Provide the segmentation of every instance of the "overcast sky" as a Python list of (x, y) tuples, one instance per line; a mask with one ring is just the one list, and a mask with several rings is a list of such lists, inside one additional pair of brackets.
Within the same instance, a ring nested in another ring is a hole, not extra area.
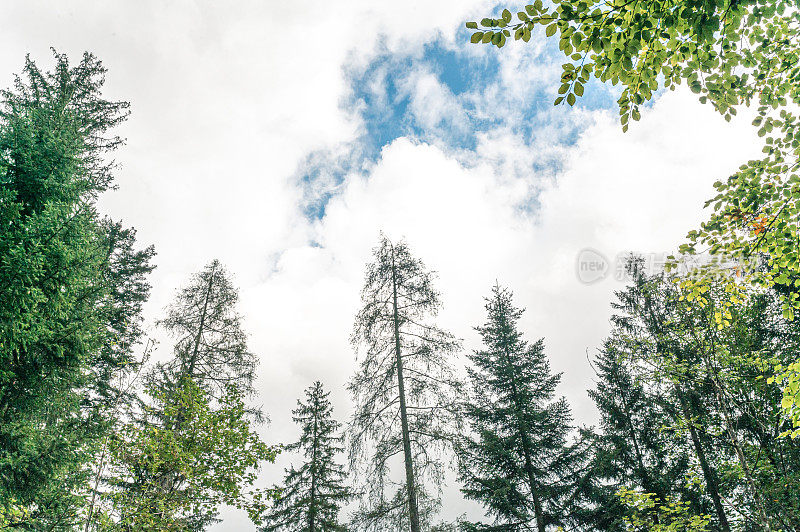
[[(543, 337), (554, 370), (564, 372), (559, 392), (569, 399), (577, 424), (593, 424), (595, 411), (585, 392), (592, 384), (590, 358), (608, 331), (612, 293), (623, 286), (610, 277), (588, 286), (576, 277), (576, 257), (585, 247), (600, 251), (612, 263), (619, 252), (672, 252), (703, 217), (702, 203), (713, 195), (712, 184), (761, 151), (747, 116), (728, 124), (686, 90), (663, 94), (624, 135), (617, 124), (614, 90), (592, 83), (575, 108), (552, 106), (561, 66), (557, 50), (538, 39), (502, 49), (470, 45), (462, 23), (496, 11), (491, 2), (468, 0), (191, 2), (41, 2), (6, 0), (0, 6), (0, 85), (8, 87), (28, 52), (42, 66), (52, 65), (51, 46), (77, 60), (83, 51), (93, 51), (108, 67), (107, 97), (131, 101), (133, 115), (120, 131), (128, 142), (118, 153), (117, 190), (102, 198), (102, 211), (137, 228), (141, 243), (157, 246), (152, 298), (145, 312), (151, 325), (179, 285), (211, 259), (219, 258), (236, 277), (252, 350), (259, 356), (258, 399), (272, 420), (262, 431), (269, 442), (291, 442), (299, 432), (290, 420), (293, 404), (311, 382), (319, 378), (331, 392), (336, 416), (344, 421), (352, 410), (344, 386), (356, 363), (348, 342), (365, 264), (381, 230), (393, 238), (406, 238), (413, 251), (438, 273), (443, 302), (440, 324), (464, 340), (466, 350), (477, 347), (474, 327), (484, 320), (483, 298), (496, 280), (514, 290), (518, 305), (528, 308), (521, 323), (530, 340)], [(481, 514), (450, 485), (445, 492), (444, 518)], [(215, 530), (252, 530), (245, 517), (228, 510)], [(278, 482), (291, 455), (264, 469), (263, 483)]]

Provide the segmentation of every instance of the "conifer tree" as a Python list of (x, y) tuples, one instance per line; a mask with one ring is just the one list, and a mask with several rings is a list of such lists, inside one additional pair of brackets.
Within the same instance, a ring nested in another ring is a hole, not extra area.
[[(723, 507), (718, 469), (714, 462), (714, 448), (708, 434), (712, 415), (702, 397), (709, 393), (707, 386), (692, 367), (696, 364), (696, 355), (675, 341), (674, 337), (669, 331), (672, 327), (672, 317), (677, 311), (678, 298), (672, 286), (660, 275), (646, 276), (641, 258), (631, 257), (626, 267), (632, 281), (629, 287), (616, 293), (617, 301), (611, 304), (616, 312), (612, 319), (614, 328), (607, 344), (615, 352), (620, 364), (624, 364), (648, 398), (649, 410), (653, 413), (661, 409), (660, 419), (649, 419), (659, 429), (653, 450), (661, 456), (656, 472), (663, 480), (662, 491), (649, 492), (654, 486), (645, 487), (644, 478), (640, 479), (640, 487), (647, 492), (654, 494), (656, 503), (677, 497), (689, 505), (696, 514), (712, 513), (720, 530), (730, 531), (727, 514)], [(680, 480), (690, 473), (689, 466), (690, 456), (698, 461), (707, 496)], [(602, 401), (599, 396), (594, 396), (599, 406), (603, 412)], [(705, 427), (696, 421), (705, 417)], [(686, 430), (674, 433), (678, 425)], [(623, 444), (624, 440), (618, 439), (616, 444)], [(634, 444), (632, 437), (627, 444)]]
[(653, 502), (646, 517), (656, 523), (674, 502), (682, 505), (694, 516), (706, 516), (711, 530), (764, 529), (780, 530), (796, 528), (800, 514), (797, 496), (798, 446), (795, 441), (777, 437), (790, 424), (780, 414), (780, 388), (763, 375), (773, 371), (774, 364), (785, 364), (797, 356), (798, 326), (782, 317), (778, 297), (770, 291), (750, 295), (722, 324), (713, 319), (713, 303), (723, 289), (713, 284), (705, 296), (709, 303), (701, 305), (683, 298), (679, 288), (661, 274), (645, 275), (639, 258), (630, 260), (631, 285), (618, 293), (612, 332), (597, 360), (599, 383), (591, 394), (602, 414), (593, 467), (606, 496), (596, 499), (602, 512), (619, 488), (633, 489)]
[[(77, 64), (71, 64), (66, 56), (54, 52), (55, 69), (43, 72), (29, 57), (13, 88), (0, 92), (0, 313), (0, 515), (15, 514), (11, 527), (54, 530), (71, 529), (77, 524), (95, 449), (109, 428), (99, 411), (113, 376), (130, 355), (112, 346), (122, 337), (135, 341), (139, 307), (134, 302), (147, 298), (147, 284), (132, 285), (140, 275), (119, 267), (121, 263), (107, 254), (112, 228), (103, 223), (96, 210), (96, 199), (113, 184), (113, 164), (108, 155), (123, 142), (110, 132), (127, 117), (128, 103), (105, 100), (102, 91), (106, 69), (88, 52)], [(143, 278), (149, 270), (150, 251), (136, 257)], [(135, 255), (131, 233), (122, 246)]]
[[(222, 265), (214, 260), (192, 278), (188, 285), (178, 291), (175, 301), (167, 309), (167, 317), (159, 322), (175, 339), (172, 359), (156, 366), (147, 376), (144, 403), (120, 431), (122, 440), (115, 442), (113, 492), (109, 497), (117, 509), (119, 521), (133, 523), (127, 526), (154, 526), (136, 516), (149, 516), (162, 526), (181, 526), (190, 530), (202, 530), (215, 521), (220, 502), (247, 507), (255, 519), (260, 519), (257, 511), (258, 501), (270, 494), (255, 495), (251, 500), (242, 489), (254, 481), (253, 470), (264, 460), (272, 461), (276, 451), (262, 442), (250, 426), (262, 416), (260, 410), (244, 406), (247, 398), (252, 395), (256, 358), (248, 349), (240, 317), (235, 308), (239, 295)], [(230, 463), (220, 461), (220, 467), (196, 468), (197, 463), (205, 463), (223, 456), (238, 456)], [(219, 446), (203, 438), (203, 430), (219, 432)], [(226, 416), (231, 418), (231, 427), (224, 428)], [(247, 419), (240, 419), (239, 408), (243, 408)], [(235, 449), (236, 441), (242, 442), (242, 449)], [(198, 446), (197, 438), (204, 439)]]
[(193, 276), (188, 285), (179, 290), (174, 301), (167, 309), (167, 316), (158, 323), (174, 338), (174, 357), (158, 369), (154, 377), (174, 383), (188, 377), (214, 397), (220, 396), (227, 384), (235, 384), (245, 395), (253, 393), (252, 385), (257, 359), (248, 349), (241, 321), (241, 316), (237, 313), (238, 291), (233, 285), (226, 270), (218, 260), (213, 260), (201, 271)]
[(301, 426), (302, 433), (298, 441), (285, 447), (286, 451), (302, 451), (304, 461), (298, 470), (292, 467), (287, 472), (274, 509), (267, 518), (268, 524), (262, 529), (266, 532), (278, 531), (297, 532), (326, 532), (347, 530), (339, 523), (338, 516), (341, 505), (350, 498), (350, 491), (344, 484), (345, 472), (343, 466), (336, 462), (336, 455), (343, 451), (342, 438), (338, 433), (341, 425), (332, 418), (332, 407), (328, 399), (329, 393), (324, 391), (321, 382), (317, 381), (305, 391), (306, 403), (298, 401), (298, 408), (293, 411), (293, 420)]
[[(382, 235), (379, 245), (373, 251), (374, 262), (368, 263), (362, 297), (363, 306), (356, 317), (352, 344), (363, 353), (359, 367), (348, 386), (357, 406), (350, 426), (351, 456), (353, 462), (365, 465), (366, 497), (353, 523), (367, 530), (405, 529), (420, 532), (436, 508), (436, 493), (444, 471), (441, 453), (450, 447), (458, 419), (453, 407), (459, 384), (454, 376), (449, 358), (460, 346), (455, 338), (432, 322), (440, 306), (439, 294), (433, 287), (434, 276), (403, 242), (394, 243)], [(396, 483), (390, 474), (390, 461), (394, 456), (403, 457), (403, 480)], [(386, 493), (391, 486), (398, 488), (394, 493)]]
[(471, 390), (470, 401), (464, 406), (464, 413), (474, 437), (465, 438), (460, 454), (462, 490), (466, 497), (482, 502), (496, 521), (494, 526), (511, 530), (535, 529), (542, 532), (553, 526), (563, 525), (566, 517), (559, 508), (570, 492), (572, 467), (567, 441), (570, 430), (571, 414), (565, 399), (553, 399), (561, 374), (551, 374), (542, 339), (530, 344), (524, 340), (517, 325), (523, 311), (513, 306), (511, 292), (495, 285), (491, 297), (486, 299), (487, 322), (477, 329), (485, 347), (469, 356), (475, 368), (468, 368)]
[(617, 494), (621, 488), (641, 490), (654, 496), (655, 512), (658, 506), (678, 494), (682, 500), (697, 500), (696, 493), (688, 497), (684, 489), (686, 476), (690, 473), (689, 455), (682, 439), (672, 428), (676, 421), (671, 414), (675, 408), (668, 390), (647, 378), (646, 374), (636, 369), (619, 336), (607, 340), (594, 361), (597, 380), (595, 389), (588, 391), (600, 414), (599, 432), (593, 435), (593, 473), (599, 487), (593, 500), (597, 508), (587, 526), (602, 530), (624, 530), (624, 519), (628, 512), (622, 504)]

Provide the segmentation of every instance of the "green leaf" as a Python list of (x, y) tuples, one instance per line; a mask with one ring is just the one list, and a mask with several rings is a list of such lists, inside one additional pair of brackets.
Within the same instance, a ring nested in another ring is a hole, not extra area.
[(473, 33), (470, 39), (471, 43), (479, 43), (482, 39), (485, 33), (481, 32), (475, 32), (477, 33)]

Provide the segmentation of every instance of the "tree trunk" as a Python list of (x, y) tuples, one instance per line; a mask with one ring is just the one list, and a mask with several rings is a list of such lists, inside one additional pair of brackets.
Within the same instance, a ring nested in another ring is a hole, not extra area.
[(692, 420), (692, 413), (684, 395), (680, 388), (676, 386), (676, 392), (678, 396), (684, 416), (688, 424), (691, 438), (695, 452), (702, 469), (708, 491), (713, 503), (719, 522), (720, 529), (724, 532), (730, 532), (730, 528), (719, 493), (719, 485), (716, 473), (709, 465), (696, 428)]
[(393, 313), (397, 374), (401, 424), (403, 445), (410, 525), (411, 532), (421, 532), (416, 493), (410, 438), (405, 397), (403, 374), (403, 360), (402, 362), (399, 328), (396, 269), (394, 259), (394, 251), (392, 248), (392, 273), (393, 295)]
[(514, 401), (518, 427), (524, 456), (526, 473), (528, 477), (530, 491), (533, 502), (537, 528), (539, 532), (546, 532), (543, 509), (537, 493), (535, 478), (533, 470), (532, 455), (528, 438), (528, 429), (523, 421), (521, 413), (522, 408), (514, 375), (514, 368), (511, 362), (506, 339), (504, 338), (503, 351), (505, 362), (511, 376), (511, 385)]
[(317, 400), (315, 397), (314, 412), (313, 439), (311, 470), (310, 502), (309, 511), (309, 532), (315, 532), (316, 502), (316, 472), (317, 464), (318, 424), (317, 416), (318, 408)]
[(773, 530), (766, 512), (761, 495), (753, 478), (745, 455), (736, 432), (737, 428), (733, 420), (725, 399), (725, 393), (718, 376), (717, 369), (710, 360), (709, 351), (713, 352), (715, 348), (713, 336), (711, 345), (707, 347), (699, 338), (693, 326), (691, 332), (698, 347), (701, 351), (701, 356), (713, 386), (718, 407), (725, 423), (727, 431), (748, 485), (756, 507), (759, 521), (764, 531), (769, 532)]
[(714, 372), (712, 380), (715, 388), (715, 393), (719, 407), (725, 421), (730, 438), (746, 480), (751, 490), (757, 509), (763, 530), (770, 532), (772, 528), (764, 506), (762, 498), (753, 478), (745, 455), (736, 432), (736, 428), (733, 422), (729, 411), (724, 401), (724, 397), (720, 386)]
[(199, 345), (202, 338), (202, 334), (204, 329), (207, 312), (208, 300), (209, 300), (213, 284), (215, 269), (212, 269), (209, 277), (208, 284), (205, 295), (203, 307), (194, 344), (193, 352), (190, 361), (187, 374), (190, 378), (194, 378), (194, 371), (199, 351)]

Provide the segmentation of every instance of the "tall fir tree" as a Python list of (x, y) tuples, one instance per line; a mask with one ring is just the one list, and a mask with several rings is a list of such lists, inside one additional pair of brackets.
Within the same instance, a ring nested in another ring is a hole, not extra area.
[[(367, 265), (361, 308), (356, 317), (352, 344), (363, 354), (357, 371), (348, 386), (357, 407), (349, 428), (352, 460), (365, 465), (366, 491), (362, 506), (353, 525), (367, 530), (406, 529), (416, 532), (428, 527), (436, 506), (436, 494), (446, 467), (440, 455), (449, 449), (459, 420), (454, 405), (460, 386), (450, 365), (450, 359), (460, 346), (455, 338), (432, 322), (440, 306), (439, 294), (433, 287), (434, 276), (403, 242), (394, 243), (381, 234), (380, 244), (373, 250), (373, 261)], [(401, 455), (403, 464), (403, 482), (394, 482), (390, 474), (390, 460)], [(386, 494), (390, 486), (398, 488), (394, 493)]]
[[(675, 433), (675, 418), (670, 414), (675, 408), (668, 391), (648, 379), (648, 375), (639, 368), (632, 367), (632, 360), (624, 345), (618, 345), (620, 338), (613, 337), (607, 340), (594, 361), (597, 383), (589, 393), (599, 412), (598, 432), (592, 435), (592, 468), (597, 488), (591, 498), (596, 508), (585, 521), (585, 525), (600, 530), (619, 531), (626, 530), (624, 520), (630, 513), (618, 496), (620, 488), (634, 489), (653, 494), (656, 507), (677, 496), (682, 500), (686, 500), (684, 487), (686, 475), (690, 473), (690, 456), (683, 441)], [(690, 498), (696, 502), (696, 493)]]
[[(152, 251), (135, 252), (132, 232), (117, 244), (110, 244), (115, 232), (128, 231), (103, 222), (96, 210), (96, 199), (112, 185), (114, 163), (107, 157), (123, 140), (110, 132), (127, 117), (128, 103), (103, 99), (102, 92), (106, 70), (91, 53), (73, 66), (65, 55), (55, 53), (55, 69), (44, 72), (28, 57), (22, 75), (15, 78), (14, 87), (0, 93), (0, 260), (0, 511), (0, 520), (11, 511), (20, 528), (71, 529), (78, 524), (94, 455), (109, 426), (101, 412), (114, 378), (131, 360), (131, 353), (117, 342), (135, 342), (141, 302), (148, 296), (146, 281)], [(120, 253), (128, 254), (138, 271), (121, 267)]]
[(339, 521), (339, 509), (352, 495), (344, 482), (346, 475), (343, 466), (336, 462), (337, 455), (343, 451), (342, 437), (338, 432), (342, 425), (333, 419), (331, 404), (321, 382), (317, 381), (305, 391), (306, 403), (298, 401), (298, 408), (293, 411), (293, 420), (301, 426), (301, 435), (298, 441), (284, 448), (288, 451), (300, 451), (304, 457), (302, 466), (298, 469), (291, 467), (286, 473), (280, 496), (275, 503), (275, 508), (267, 517), (268, 524), (262, 530), (266, 532), (324, 532), (345, 531), (346, 529)]
[(495, 520), (494, 526), (506, 530), (534, 529), (543, 532), (550, 527), (564, 525), (568, 516), (560, 507), (570, 495), (574, 465), (567, 441), (571, 428), (571, 414), (565, 398), (553, 398), (561, 375), (551, 373), (542, 339), (531, 344), (524, 340), (517, 324), (523, 311), (513, 306), (512, 293), (496, 285), (486, 302), (487, 322), (477, 329), (485, 347), (469, 356), (474, 367), (468, 368), (471, 395), (464, 408), (464, 414), (473, 435), (466, 437), (461, 447), (460, 471), (465, 497), (482, 502)]
[(591, 393), (602, 415), (593, 464), (604, 495), (598, 499), (599, 515), (620, 488), (633, 489), (654, 504), (641, 508), (622, 508), (613, 523), (618, 526), (622, 517), (635, 515), (659, 526), (678, 503), (695, 516), (707, 516), (709, 530), (789, 530), (797, 527), (798, 443), (777, 437), (790, 425), (780, 414), (780, 387), (766, 378), (776, 365), (794, 359), (799, 339), (797, 325), (783, 318), (778, 297), (773, 291), (750, 293), (725, 320), (714, 320), (714, 305), (725, 289), (713, 284), (705, 294), (706, 304), (689, 301), (678, 287), (662, 274), (646, 275), (638, 258), (629, 262), (630, 286), (618, 293), (612, 332), (597, 360), (599, 383)]
[[(726, 466), (719, 464), (709, 436), (711, 414), (703, 397), (709, 393), (708, 385), (693, 369), (697, 361), (695, 355), (677, 342), (670, 332), (679, 301), (673, 286), (660, 275), (645, 276), (642, 258), (630, 257), (626, 267), (632, 282), (627, 288), (616, 293), (617, 302), (611, 304), (616, 312), (612, 319), (614, 326), (609, 343), (614, 345), (617, 357), (638, 380), (640, 387), (647, 383), (647, 393), (651, 407), (660, 408), (664, 414), (658, 427), (660, 441), (657, 449), (665, 460), (660, 463), (660, 474), (667, 482), (663, 484), (663, 491), (653, 492), (656, 505), (668, 504), (668, 500), (682, 500), (697, 514), (713, 514), (712, 524), (724, 532), (730, 530), (728, 511), (723, 508), (719, 469)], [(692, 458), (699, 466), (705, 494), (680, 479), (694, 473), (689, 467)], [(649, 493), (643, 481), (639, 487)], [(699, 418), (705, 418), (705, 424), (698, 423)]]

